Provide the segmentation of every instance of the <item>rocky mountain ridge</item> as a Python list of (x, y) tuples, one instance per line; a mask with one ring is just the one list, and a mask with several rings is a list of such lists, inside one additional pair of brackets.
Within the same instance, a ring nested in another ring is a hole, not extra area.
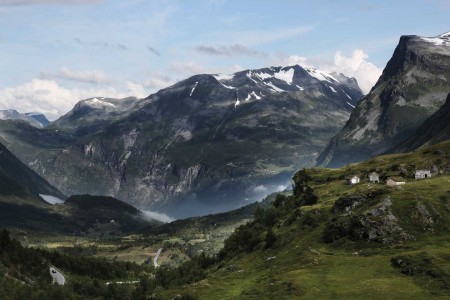
[(345, 126), (328, 144), (326, 148), (319, 157), (317, 163), (322, 166), (337, 167), (350, 163), (360, 161), (372, 156), (383, 153), (411, 136), (425, 120), (438, 110), (442, 106), (449, 91), (448, 82), (450, 78), (450, 46), (448, 42), (448, 33), (432, 38), (427, 38), (416, 36), (402, 36), (394, 53), (376, 84), (369, 93), (359, 102)]
[[(318, 153), (333, 134), (339, 130), (362, 95), (355, 79), (348, 78), (341, 74), (329, 73), (296, 65), (288, 67), (275, 67), (239, 72), (229, 76), (213, 74), (196, 75), (140, 100), (131, 100), (127, 109), (116, 110), (111, 99), (92, 98), (79, 103), (73, 110), (50, 125), (47, 130), (60, 134), (69, 133), (73, 140), (44, 151), (32, 161), (24, 155), (24, 160), (38, 172), (69, 195), (84, 193), (115, 196), (138, 207), (175, 212), (176, 217), (228, 210), (260, 198), (269, 192), (283, 188), (289, 181), (292, 172), (300, 166), (312, 165)], [(10, 141), (11, 149), (15, 147)]]

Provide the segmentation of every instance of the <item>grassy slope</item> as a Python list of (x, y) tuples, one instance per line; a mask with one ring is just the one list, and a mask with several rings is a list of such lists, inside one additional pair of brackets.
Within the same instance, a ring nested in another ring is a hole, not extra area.
[[(341, 177), (354, 173), (365, 174), (368, 170), (377, 169), (383, 175), (390, 174), (397, 164), (411, 172), (413, 165), (426, 166), (438, 162), (448, 166), (450, 158), (436, 149), (450, 153), (450, 141), (408, 154), (401, 154), (378, 157), (363, 163), (348, 166), (339, 170), (321, 169), (309, 170), (313, 178), (312, 185), (319, 197), (319, 203), (310, 207), (301, 207), (305, 215), (289, 226), (275, 226), (274, 231), (278, 238), (277, 247), (265, 250), (261, 247), (250, 254), (241, 254), (231, 260), (209, 269), (207, 279), (191, 285), (175, 288), (165, 292), (164, 297), (180, 293), (188, 293), (201, 299), (286, 299), (290, 298), (315, 299), (327, 298), (354, 299), (409, 299), (448, 298), (450, 294), (448, 283), (450, 279), (450, 257), (448, 250), (450, 243), (450, 221), (449, 215), (450, 185), (450, 176), (443, 174), (432, 179), (415, 181), (411, 178), (404, 187), (389, 189), (387, 192), (393, 203), (391, 208), (403, 229), (414, 236), (412, 240), (385, 245), (367, 241), (351, 241), (345, 238), (326, 245), (322, 239), (323, 230), (330, 219), (336, 216), (330, 211), (333, 204), (341, 195), (386, 189), (384, 185), (371, 185), (365, 182), (354, 187), (347, 187)], [(415, 268), (412, 276), (403, 275), (400, 268), (393, 266), (391, 259), (399, 257), (410, 260)], [(425, 205), (432, 214), (433, 224), (427, 224), (414, 208), (418, 204)], [(327, 177), (331, 177), (330, 182), (325, 182)]]

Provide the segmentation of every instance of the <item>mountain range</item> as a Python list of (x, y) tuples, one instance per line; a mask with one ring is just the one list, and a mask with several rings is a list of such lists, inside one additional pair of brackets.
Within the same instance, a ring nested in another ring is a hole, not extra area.
[[(9, 117), (0, 120), (0, 227), (11, 227), (14, 235), (30, 247), (22, 247), (6, 230), (0, 231), (0, 294), (40, 299), (53, 290), (55, 297), (89, 299), (93, 298), (236, 299), (335, 299), (446, 298), (450, 293), (450, 257), (447, 252), (450, 241), (450, 122), (450, 32), (436, 37), (403, 36), (378, 81), (364, 98), (354, 79), (301, 66), (275, 67), (244, 71), (229, 75), (205, 74), (190, 77), (143, 99), (132, 98), (116, 99), (97, 97), (80, 101), (70, 112), (45, 127), (37, 127), (8, 110)], [(151, 222), (134, 206), (157, 209), (175, 216), (199, 215), (241, 206), (271, 191), (283, 190), (291, 177), (292, 191), (276, 192), (265, 199), (225, 213), (180, 220), (164, 225)], [(51, 285), (47, 266), (57, 265), (69, 280), (64, 288)], [(431, 170), (430, 176), (419, 180), (415, 175), (422, 168)], [(297, 168), (317, 164), (336, 168)], [(58, 250), (51, 252), (40, 247), (50, 247), (49, 240)], [(359, 178), (358, 183), (349, 185), (349, 176)], [(391, 187), (389, 178), (402, 183)], [(103, 257), (95, 261), (87, 256)]]
[[(300, 167), (313, 165), (318, 154), (332, 136), (342, 127), (362, 95), (355, 79), (343, 75), (295, 65), (242, 71), (231, 75), (197, 75), (179, 82), (144, 99), (129, 98), (120, 100), (100, 98), (93, 98), (81, 101), (68, 113), (42, 130), (36, 131), (31, 135), (28, 129), (9, 124), (0, 133), (1, 140), (28, 165), (67, 195), (76, 194), (111, 195), (139, 207), (168, 211), (178, 217), (231, 209), (261, 198), (268, 192), (285, 188), (293, 171)], [(29, 155), (33, 149), (36, 155)]]
[(443, 105), (449, 90), (447, 83), (450, 78), (450, 60), (449, 33), (435, 37), (403, 36), (378, 81), (369, 94), (363, 97), (355, 79), (298, 65), (247, 70), (228, 75), (220, 74), (205, 74), (192, 76), (143, 99), (132, 98), (118, 99), (96, 97), (80, 101), (70, 112), (43, 128), (36, 128), (27, 123), (8, 120), (0, 120), (0, 140), (25, 163), (66, 195), (81, 194), (104, 195), (116, 197), (139, 208), (168, 212), (177, 217), (181, 217), (229, 210), (259, 199), (267, 193), (287, 188), (292, 173), (297, 169), (314, 165), (336, 167), (389, 151), (409, 151), (421, 146), (441, 141), (448, 136), (446, 125), (447, 105)]

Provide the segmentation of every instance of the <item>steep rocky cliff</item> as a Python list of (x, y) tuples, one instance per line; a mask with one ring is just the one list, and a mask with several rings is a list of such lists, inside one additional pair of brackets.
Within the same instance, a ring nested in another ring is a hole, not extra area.
[(412, 151), (418, 148), (426, 146), (435, 144), (450, 139), (450, 94), (449, 94), (445, 103), (439, 110), (423, 123), (415, 133), (409, 138), (389, 151), (391, 153)]
[(369, 93), (359, 102), (345, 126), (328, 144), (317, 160), (317, 165), (332, 167), (338, 167), (349, 163), (361, 161), (367, 158), (384, 152), (411, 136), (425, 120), (438, 110), (443, 104), (450, 89), (448, 82), (450, 81), (450, 32), (433, 38), (427, 38), (416, 36), (402, 36), (394, 53), (376, 84)]

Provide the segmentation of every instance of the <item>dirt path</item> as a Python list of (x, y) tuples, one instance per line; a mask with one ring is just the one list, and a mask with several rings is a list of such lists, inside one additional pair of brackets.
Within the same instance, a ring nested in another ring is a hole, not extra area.
[(160, 255), (162, 250), (163, 250), (163, 248), (159, 248), (153, 260), (154, 266), (156, 269), (159, 266), (157, 262), (158, 259)]

